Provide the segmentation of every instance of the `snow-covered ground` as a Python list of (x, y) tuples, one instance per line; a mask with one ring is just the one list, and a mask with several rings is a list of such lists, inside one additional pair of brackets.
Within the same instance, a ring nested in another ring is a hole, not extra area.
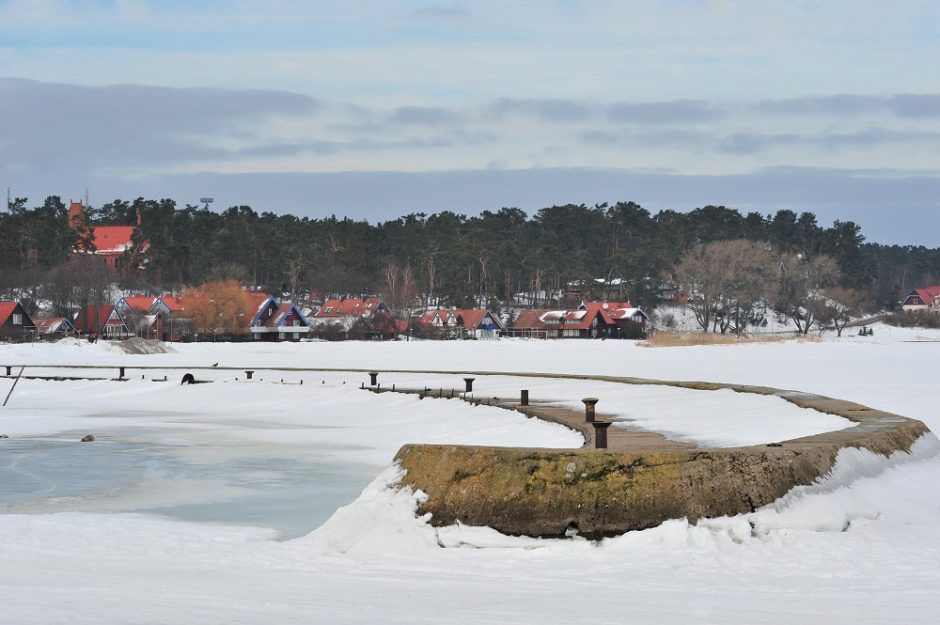
[[(386, 489), (396, 470), (384, 467), (402, 442), (421, 441), (542, 446), (579, 446), (580, 438), (566, 430), (499, 410), (449, 401), (355, 391), (364, 374), (256, 373), (257, 384), (234, 381), (234, 372), (209, 372), (219, 383), (179, 388), (177, 370), (166, 384), (138, 380), (122, 383), (21, 381), (8, 407), (0, 410), (0, 465), (35, 461), (46, 445), (62, 451), (62, 465), (50, 470), (69, 492), (50, 495), (24, 477), (0, 485), (0, 623), (384, 623), (499, 622), (934, 623), (940, 608), (940, 461), (933, 437), (888, 461), (862, 451), (844, 450), (833, 478), (751, 514), (690, 524), (680, 520), (598, 543), (504, 537), (484, 528), (433, 528), (414, 516), (415, 494)], [(932, 365), (940, 354), (940, 333), (875, 326), (874, 336), (820, 342), (652, 349), (624, 341), (533, 341), (178, 345), (170, 355), (133, 356), (87, 344), (0, 346), (0, 364), (73, 364), (376, 368), (383, 384), (447, 386), (447, 376), (388, 373), (392, 369), (486, 370), (583, 373), (760, 384), (837, 396), (920, 419), (940, 430)], [(578, 406), (583, 395), (600, 395), (599, 410), (696, 440), (726, 445), (753, 435), (789, 437), (808, 426), (831, 430), (844, 425), (831, 417), (796, 409), (780, 400), (729, 393), (657, 389), (529, 378), (477, 378), (475, 392), (510, 396), (521, 388)], [(300, 504), (264, 498), (270, 490), (324, 497), (329, 502), (357, 499), (315, 530), (300, 537)], [(246, 501), (256, 510), (219, 519), (193, 512), (201, 503)], [(256, 507), (295, 506), (282, 527), (261, 521)], [(333, 481), (321, 492), (302, 490), (326, 475)], [(87, 431), (100, 436), (94, 444), (73, 442)], [(769, 433), (785, 421), (793, 430)]]

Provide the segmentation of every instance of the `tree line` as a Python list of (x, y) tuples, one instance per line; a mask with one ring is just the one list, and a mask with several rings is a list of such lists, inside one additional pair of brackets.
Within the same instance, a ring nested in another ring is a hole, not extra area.
[[(891, 308), (909, 288), (939, 281), (940, 248), (866, 243), (858, 223), (837, 220), (830, 226), (820, 226), (814, 213), (781, 210), (771, 215), (709, 205), (686, 212), (664, 210), (653, 213), (633, 202), (550, 206), (531, 214), (511, 207), (469, 216), (445, 210), (435, 214), (415, 213), (378, 223), (335, 217), (313, 218), (256, 211), (247, 206), (234, 206), (218, 213), (195, 205), (178, 206), (172, 199), (130, 201), (118, 200), (87, 210), (90, 225), (134, 225), (139, 212), (143, 222), (134, 235), (135, 248), (148, 242), (146, 273), (127, 262), (114, 279), (125, 291), (145, 293), (180, 292), (188, 285), (232, 279), (277, 294), (296, 296), (315, 288), (325, 294), (382, 293), (393, 307), (408, 306), (416, 297), (424, 304), (501, 307), (523, 293), (523, 303), (535, 306), (566, 305), (565, 297), (624, 297), (650, 309), (656, 306), (663, 282), (674, 281), (682, 260), (692, 249), (717, 241), (742, 241), (769, 246), (783, 255), (830, 258), (839, 272), (834, 286), (858, 290), (871, 307)], [(80, 269), (72, 253), (81, 240), (87, 250), (95, 245), (87, 233), (68, 228), (66, 207), (58, 196), (50, 196), (39, 206), (29, 207), (27, 198), (16, 198), (0, 216), (0, 290), (22, 292), (67, 281)], [(91, 299), (105, 278), (94, 275), (85, 290)], [(75, 305), (64, 295), (44, 297), (64, 307)]]

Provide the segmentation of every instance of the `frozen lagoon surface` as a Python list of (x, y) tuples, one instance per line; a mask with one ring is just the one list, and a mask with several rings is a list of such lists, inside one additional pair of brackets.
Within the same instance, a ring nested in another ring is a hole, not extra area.
[[(224, 382), (186, 387), (146, 382), (22, 382), (0, 418), (0, 431), (12, 437), (0, 442), (0, 484), (0, 598), (5, 622), (18, 623), (436, 623), (705, 622), (738, 623), (934, 623), (940, 607), (940, 479), (935, 440), (921, 440), (913, 455), (901, 454), (889, 461), (855, 450), (842, 453), (835, 475), (825, 483), (799, 490), (753, 514), (689, 524), (682, 520), (597, 543), (504, 537), (485, 528), (432, 528), (414, 515), (415, 495), (384, 488), (397, 477), (388, 462), (402, 442), (444, 442), (562, 447), (580, 446), (580, 437), (564, 429), (485, 407), (355, 391), (365, 374), (311, 374), (302, 386)], [(627, 342), (369, 343), (277, 345), (180, 345), (172, 355), (130, 356), (87, 344), (0, 346), (0, 360), (41, 364), (110, 364), (334, 367), (565, 372), (763, 384), (842, 397), (923, 420), (937, 430), (932, 363), (938, 355), (937, 335), (876, 327), (876, 336), (815, 343), (648, 349)], [(713, 428), (686, 417), (694, 403), (663, 414), (658, 427), (704, 444), (734, 444), (736, 437), (789, 438), (778, 422), (754, 421), (767, 407), (746, 406), (713, 394)], [(583, 395), (598, 394), (612, 415), (635, 427), (662, 398), (616, 398), (611, 388), (570, 387), (542, 379), (525, 385), (577, 406)], [(382, 383), (431, 384), (438, 376), (387, 373)], [(818, 413), (801, 425), (834, 429), (844, 424), (820, 422)], [(489, 380), (509, 391), (520, 386), (513, 380)], [(87, 431), (99, 437), (94, 444), (75, 443)], [(308, 493), (324, 504), (305, 508)], [(334, 513), (335, 501), (356, 501)]]

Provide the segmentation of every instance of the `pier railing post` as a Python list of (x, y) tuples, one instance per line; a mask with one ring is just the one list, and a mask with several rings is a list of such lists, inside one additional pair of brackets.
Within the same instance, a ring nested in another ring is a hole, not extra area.
[(582, 401), (585, 405), (585, 422), (595, 422), (595, 407), (599, 400), (598, 398), (592, 397), (587, 397), (582, 399)]
[(592, 423), (594, 427), (595, 439), (595, 449), (606, 449), (608, 445), (607, 436), (607, 430), (611, 425), (612, 423), (608, 421), (593, 421)]

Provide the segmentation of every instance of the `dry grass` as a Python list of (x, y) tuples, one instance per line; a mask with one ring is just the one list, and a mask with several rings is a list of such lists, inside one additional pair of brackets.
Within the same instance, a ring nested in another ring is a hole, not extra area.
[(738, 337), (734, 335), (697, 332), (682, 332), (660, 331), (655, 333), (647, 340), (638, 344), (647, 347), (676, 347), (706, 345), (730, 345), (760, 343), (777, 343), (794, 341), (801, 342), (819, 342), (820, 338), (816, 336), (806, 336), (791, 334), (757, 335)]

